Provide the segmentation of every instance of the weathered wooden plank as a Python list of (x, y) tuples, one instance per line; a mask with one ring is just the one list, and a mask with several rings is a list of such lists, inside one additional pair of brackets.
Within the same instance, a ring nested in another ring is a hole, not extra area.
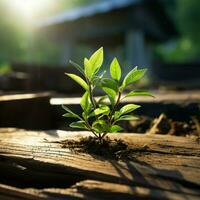
[(182, 194), (165, 190), (165, 191), (159, 189), (155, 189), (142, 187), (137, 187), (125, 185), (121, 185), (114, 183), (109, 183), (97, 181), (89, 180), (88, 180), (76, 184), (76, 185), (71, 188), (72, 192), (69, 188), (67, 193), (72, 193), (76, 189), (76, 193), (84, 195), (84, 197), (88, 198), (103, 199), (107, 200), (112, 198), (118, 200), (124, 199), (128, 200), (135, 199), (154, 199), (158, 200), (163, 199), (163, 200), (168, 199), (174, 199), (178, 200), (189, 199), (199, 199), (198, 193), (197, 195), (186, 193), (182, 193)]
[[(75, 153), (66, 148), (61, 148), (60, 144), (55, 142), (65, 139), (77, 139), (90, 134), (86, 132), (69, 132), (59, 131), (37, 132), (12, 129), (0, 129), (0, 170), (6, 172), (10, 171), (10, 177), (14, 177), (18, 180), (20, 176), (26, 179), (32, 175), (42, 177), (44, 183), (39, 182), (44, 188), (46, 183), (45, 180), (49, 179), (49, 183), (53, 183), (57, 176), (57, 181), (63, 184), (62, 187), (69, 187), (83, 180), (91, 179), (97, 181), (106, 182), (101, 188), (98, 182), (100, 188), (96, 187), (103, 193), (108, 194), (104, 190), (108, 188), (125, 186), (124, 194), (128, 199), (130, 194), (126, 192), (127, 188), (136, 187), (146, 188), (140, 190), (141, 194), (136, 193), (141, 199), (151, 194), (155, 194), (162, 199), (165, 199), (160, 193), (166, 194), (166, 199), (184, 199), (183, 197), (188, 196), (188, 199), (197, 199), (198, 195), (200, 196), (200, 146), (195, 138), (188, 138), (171, 136), (128, 134), (122, 134), (110, 135), (111, 138), (120, 138), (127, 142), (130, 147), (134, 149), (133, 154), (133, 159), (130, 161), (121, 161), (107, 160), (97, 156), (80, 153)], [(86, 192), (91, 197), (88, 199), (97, 199), (98, 195), (94, 198), (90, 195), (97, 189), (87, 189)], [(72, 187), (70, 191), (74, 191), (73, 199), (77, 194), (77, 198), (82, 198), (78, 191)], [(33, 185), (38, 184), (38, 179), (34, 179)], [(88, 182), (82, 182), (87, 185), (80, 187), (87, 188)], [(114, 194), (118, 195), (119, 192), (115, 191)], [(69, 184), (65, 180), (69, 179)], [(151, 199), (156, 199), (152, 195)], [(16, 171), (15, 175), (12, 171)]]
[(53, 123), (52, 114), (47, 115), (47, 113), (51, 113), (52, 109), (52, 108), (49, 102), (52, 94), (48, 92), (42, 92), (40, 93), (35, 93), (17, 94), (13, 94), (1, 95), (0, 98), (0, 127), (15, 127), (29, 129), (45, 129), (49, 128), (50, 130), (53, 126)]
[[(194, 167), (198, 168), (199, 163), (199, 159), (194, 156), (199, 156), (199, 146), (195, 140), (191, 140), (179, 137), (168, 137), (162, 136), (152, 137), (141, 135), (124, 135), (126, 134), (117, 136), (121, 137), (130, 143), (128, 144), (135, 148), (135, 153), (136, 159), (138, 156), (142, 157), (147, 153), (146, 157), (148, 158), (149, 153), (153, 153), (159, 157), (161, 156), (156, 154), (163, 154), (162, 157), (166, 157), (167, 163), (170, 165), (169, 161), (171, 161), (174, 166), (177, 163), (181, 163), (185, 169), (187, 165), (194, 168)], [(43, 132), (44, 133), (32, 132), (28, 132), (28, 134), (20, 135), (24, 133), (23, 131), (20, 133), (10, 133), (16, 137), (8, 136), (10, 144), (5, 143), (6, 135), (4, 135), (4, 142), (1, 146), (1, 149), (8, 153), (12, 153), (13, 155), (20, 154), (37, 158), (37, 154), (45, 159), (49, 157), (53, 159), (59, 156), (61, 157), (65, 157), (66, 160), (73, 157), (74, 163), (69, 163), (73, 165), (77, 160), (78, 163), (82, 156), (83, 157), (91, 162), (93, 158), (91, 156), (87, 155), (74, 154), (67, 149), (61, 149), (58, 144), (51, 143), (47, 143), (42, 139), (46, 138), (46, 140), (49, 136)], [(188, 155), (195, 155), (189, 160), (186, 156)], [(72, 137), (69, 132), (65, 137)], [(159, 161), (162, 161), (157, 159), (156, 165), (158, 165)], [(152, 158), (150, 162), (155, 162)], [(66, 132), (57, 132), (63, 134)], [(140, 152), (142, 152), (142, 156), (140, 156)], [(18, 145), (20, 144), (27, 144), (25, 145)], [(178, 150), (175, 151), (176, 146)], [(97, 166), (98, 165), (100, 161), (97, 162)], [(130, 137), (132, 138), (130, 141)], [(179, 155), (183, 154), (183, 156)], [(162, 162), (161, 164), (162, 168)]]
[[(132, 103), (141, 105), (141, 109), (135, 110), (134, 113), (142, 116), (142, 115), (146, 116), (150, 119), (156, 118), (163, 113), (167, 116), (167, 119), (171, 119), (174, 121), (187, 122), (191, 120), (191, 116), (197, 116), (198, 119), (200, 115), (200, 91), (199, 90), (195, 91), (188, 91), (180, 92), (182, 91), (176, 92), (171, 91), (167, 92), (152, 91), (152, 94), (157, 98), (146, 97), (148, 98), (138, 97), (132, 97), (123, 99), (123, 100), (119, 106), (120, 107), (128, 103)], [(70, 107), (74, 112), (81, 114), (80, 102), (81, 98), (79, 97), (67, 97), (63, 95), (62, 97), (54, 96), (51, 98), (50, 102), (54, 111), (54, 118), (56, 119), (57, 125), (56, 129), (70, 130), (68, 126), (73, 120), (68, 120), (59, 117), (65, 112), (61, 109), (61, 105), (63, 104)], [(128, 131), (133, 130), (131, 125), (127, 126), (129, 127), (123, 127)], [(150, 128), (150, 124), (149, 126), (147, 122), (146, 126)], [(169, 125), (171, 126), (171, 122)]]
[[(152, 92), (156, 98), (151, 99), (153, 98), (149, 97), (150, 98), (144, 98), (140, 96), (136, 96), (127, 98), (122, 101), (123, 102), (128, 103), (126, 102), (145, 103), (169, 103), (182, 104), (182, 106), (185, 106), (185, 104), (192, 103), (198, 103), (200, 100), (200, 90), (191, 91), (187, 90), (189, 91), (182, 91), (176, 92), (170, 91), (166, 93), (167, 92), (152, 91)], [(68, 105), (79, 104), (81, 99), (80, 97), (72, 98), (62, 96), (64, 97), (60, 98), (62, 97), (52, 97), (51, 100), (52, 105), (60, 105), (64, 104)]]
[(34, 99), (47, 99), (45, 98), (49, 99), (52, 94), (49, 92), (40, 92), (36, 93), (24, 93), (20, 94), (22, 93), (9, 94), (5, 94), (0, 96), (0, 102), (17, 101), (31, 100)]
[[(17, 188), (2, 184), (0, 184), (0, 199), (5, 200), (34, 200), (36, 199), (41, 200), (45, 200), (47, 199), (47, 195), (38, 193), (38, 190), (34, 189), (21, 189)], [(52, 200), (56, 198), (52, 198), (48, 197), (48, 199)]]
[(40, 189), (21, 189), (0, 184), (0, 197), (6, 197), (6, 199), (13, 199), (17, 200), (26, 199), (37, 199), (42, 200), (46, 199), (55, 200), (64, 199), (73, 200), (82, 199), (97, 200), (102, 199), (106, 200), (112, 198), (117, 200), (126, 199), (126, 200), (133, 199), (150, 199), (161, 200), (159, 199), (168, 200), (181, 200), (190, 199), (195, 200), (199, 199), (199, 194), (181, 193), (174, 192), (165, 190), (165, 191), (159, 189), (134, 186), (125, 185), (121, 184), (90, 180), (86, 180), (78, 183), (70, 188), (64, 188), (66, 189), (58, 188), (47, 188), (39, 190)]

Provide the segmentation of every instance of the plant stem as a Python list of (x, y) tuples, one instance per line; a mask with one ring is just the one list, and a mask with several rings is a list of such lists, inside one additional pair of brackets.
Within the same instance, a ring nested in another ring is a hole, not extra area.
[(106, 136), (108, 132), (104, 132), (101, 137), (101, 140)]
[[(91, 103), (92, 103), (93, 109), (96, 109), (96, 104), (93, 94), (93, 90), (91, 82), (87, 77), (85, 77), (86, 79), (87, 85), (88, 83), (89, 91), (89, 95)], [(86, 119), (85, 121), (88, 128), (99, 141), (101, 144), (102, 139), (101, 134), (98, 135), (92, 128)]]
[(121, 94), (123, 93), (119, 92), (118, 95), (117, 100), (110, 114), (109, 120), (108, 120), (111, 125), (111, 123), (112, 117), (116, 109), (116, 108), (120, 102)]
[(99, 135), (97, 135), (97, 134), (88, 123), (89, 127), (89, 129), (97, 139), (99, 139)]
[[(110, 114), (110, 116), (108, 120), (108, 122), (111, 126), (112, 125), (112, 121), (111, 123), (113, 115), (116, 109), (116, 108), (120, 102), (121, 94), (123, 93), (119, 92), (118, 95), (117, 100)], [(107, 134), (107, 132), (104, 132), (101, 137), (101, 141)]]
[(99, 137), (94, 131), (90, 125), (87, 120), (84, 120), (86, 124), (86, 125), (90, 131), (94, 134), (96, 138), (100, 138)]
[(98, 140), (99, 138), (99, 143), (102, 144), (102, 140), (103, 136), (102, 138), (101, 133), (99, 133)]
[(97, 139), (99, 139), (99, 137), (93, 130), (92, 128), (91, 130), (90, 130)]
[(96, 104), (94, 99), (93, 92), (92, 85), (89, 79), (87, 77), (86, 79), (87, 83), (89, 87), (89, 96), (94, 109), (96, 109)]

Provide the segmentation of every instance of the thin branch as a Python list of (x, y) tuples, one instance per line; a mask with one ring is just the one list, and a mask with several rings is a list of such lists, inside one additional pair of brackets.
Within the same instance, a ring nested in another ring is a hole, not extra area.
[(112, 117), (117, 107), (120, 102), (121, 94), (123, 93), (119, 92), (118, 95), (118, 97), (116, 102), (110, 114), (109, 123), (111, 123)]
[[(113, 115), (117, 107), (120, 102), (121, 94), (123, 93), (119, 92), (118, 95), (117, 100), (110, 114), (110, 116), (108, 120), (109, 124), (111, 125), (114, 123), (111, 122), (112, 120)], [(107, 134), (107, 132), (104, 132), (101, 137), (101, 141)]]
[(92, 87), (91, 83), (87, 77), (86, 80), (89, 87), (89, 96), (92, 104), (94, 108), (95, 109), (96, 109), (96, 105), (92, 91)]
[(84, 120), (88, 129), (94, 134), (96, 138), (99, 138), (97, 134), (95, 132), (90, 125), (87, 120)]

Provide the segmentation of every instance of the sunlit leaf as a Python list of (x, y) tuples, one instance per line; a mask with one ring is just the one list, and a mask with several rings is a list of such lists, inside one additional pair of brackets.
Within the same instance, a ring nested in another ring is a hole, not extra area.
[(144, 75), (147, 70), (145, 69), (138, 70), (136, 66), (135, 68), (128, 73), (124, 79), (123, 84), (122, 82), (122, 86), (123, 88), (141, 79)]
[(119, 117), (116, 121), (125, 121), (138, 120), (139, 118), (135, 116), (129, 115), (123, 115)]
[(110, 66), (110, 74), (112, 78), (118, 81), (120, 80), (121, 76), (121, 68), (117, 59), (118, 58), (114, 58)]
[(88, 113), (90, 110), (91, 106), (89, 98), (89, 94), (87, 90), (82, 97), (80, 104), (85, 113)]
[(66, 113), (62, 115), (63, 117), (72, 118), (77, 118), (77, 116), (70, 113)]
[(84, 121), (76, 121), (78, 122), (74, 122), (69, 125), (70, 127), (74, 128), (87, 129), (88, 130), (87, 126), (86, 126)]
[(91, 71), (92, 75), (97, 72), (98, 72), (98, 71), (101, 66), (103, 62), (103, 47), (102, 47), (97, 50), (97, 51), (93, 53), (89, 60), (90, 64), (91, 62), (92, 67)]
[(125, 95), (125, 97), (136, 96), (147, 96), (154, 97), (150, 92), (146, 91), (133, 91)]
[(86, 82), (80, 77), (74, 74), (66, 73), (65, 74), (71, 78), (84, 88), (86, 90), (88, 90), (88, 86)]
[(82, 120), (81, 117), (78, 117), (80, 116), (76, 114), (67, 107), (64, 105), (62, 105), (62, 108), (69, 113), (75, 117), (81, 120)]
[(115, 121), (116, 120), (120, 117), (121, 113), (120, 111), (115, 111), (114, 116)]
[(110, 110), (111, 109), (107, 106), (104, 105), (100, 107), (95, 109), (90, 115), (91, 116), (96, 116), (102, 114), (108, 114)]
[(120, 126), (118, 125), (112, 125), (110, 128), (109, 132), (111, 133), (115, 133), (120, 131), (124, 129)]
[(120, 115), (125, 115), (123, 114), (129, 113), (138, 108), (142, 106), (134, 104), (133, 104), (129, 104), (124, 106), (120, 109)]
[(102, 90), (107, 94), (109, 99), (112, 106), (115, 104), (116, 93), (113, 89), (105, 87), (103, 87)]
[(85, 57), (84, 62), (85, 76), (89, 79), (91, 79), (92, 75), (92, 65), (90, 61), (86, 58)]

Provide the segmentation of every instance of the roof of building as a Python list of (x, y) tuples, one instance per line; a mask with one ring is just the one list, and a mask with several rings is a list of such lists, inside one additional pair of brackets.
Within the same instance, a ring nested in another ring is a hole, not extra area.
[(124, 33), (125, 33), (130, 29), (135, 28), (143, 31), (145, 35), (149, 38), (154, 41), (164, 41), (178, 34), (174, 26), (166, 12), (162, 3), (161, 0), (101, 0), (94, 3), (57, 14), (57, 15), (48, 17), (40, 22), (37, 29), (46, 31), (50, 35), (55, 38), (59, 38), (68, 36), (70, 38), (76, 38), (77, 40), (88, 41), (88, 40), (92, 41), (96, 40), (101, 41), (113, 41), (116, 43), (114, 36), (118, 37), (118, 40), (121, 41)]
[(39, 26), (45, 27), (46, 26), (50, 26), (63, 23), (65, 22), (74, 21), (79, 19), (83, 17), (90, 17), (99, 14), (106, 13), (110, 11), (119, 9), (123, 8), (142, 2), (142, 0), (104, 0), (84, 6), (80, 7), (67, 11), (65, 11), (54, 16), (48, 17), (41, 22), (40, 21)]

